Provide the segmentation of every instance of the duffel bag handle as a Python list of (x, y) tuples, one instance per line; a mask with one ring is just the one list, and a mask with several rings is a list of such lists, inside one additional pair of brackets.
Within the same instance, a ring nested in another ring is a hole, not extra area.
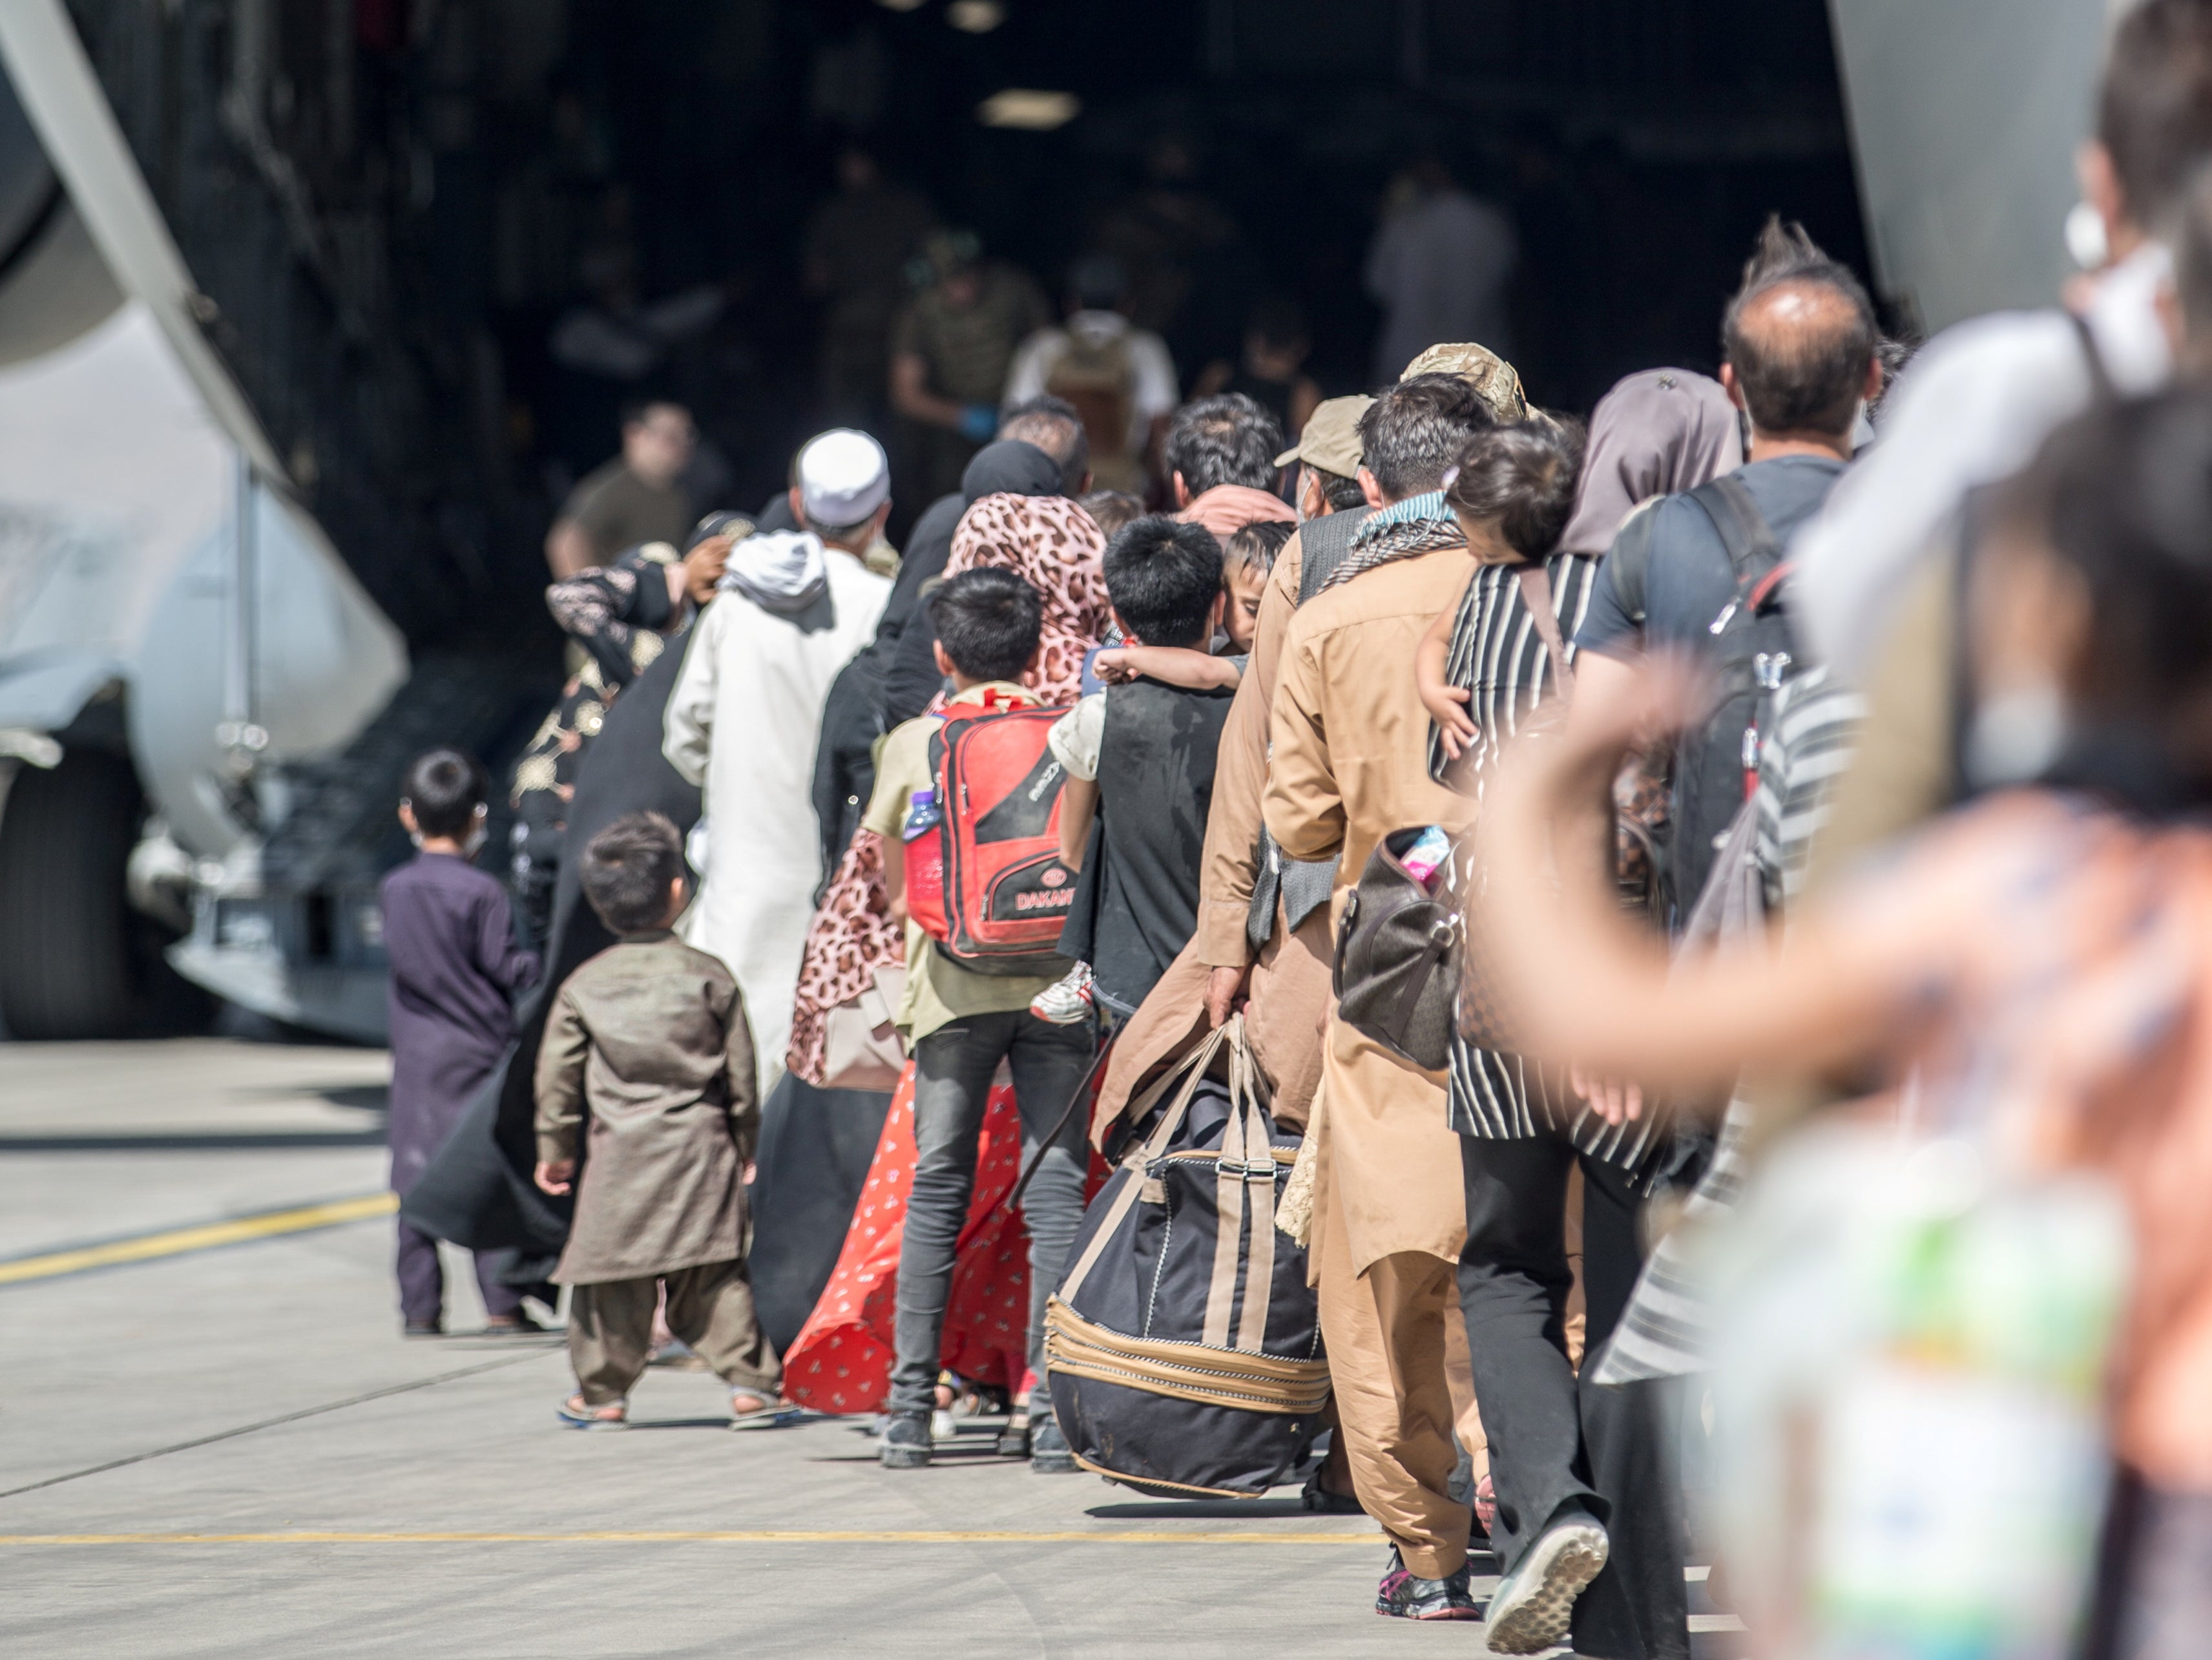
[(1084, 1252), (1067, 1272), (1056, 1295), (1072, 1304), (1083, 1282), (1141, 1193), (1141, 1172), (1150, 1162), (1164, 1155), (1176, 1131), (1180, 1128), (1198, 1086), (1224, 1042), (1232, 1042), (1231, 1057), (1243, 1051), (1243, 1018), (1240, 1013), (1209, 1034), (1146, 1093), (1141, 1109), (1132, 1109), (1133, 1121), (1180, 1079), (1182, 1085), (1154, 1131), (1141, 1146), (1123, 1155), (1121, 1171), (1127, 1178)]
[[(1273, 1269), (1275, 1162), (1270, 1121), (1261, 1102), (1258, 1074), (1241, 1021), (1229, 1039), (1231, 1110), (1217, 1170), (1215, 1252), (1200, 1341), (1217, 1348), (1231, 1347), (1230, 1320), (1235, 1300), (1240, 1256), (1243, 1256), (1244, 1304), (1236, 1332), (1234, 1347), (1255, 1353), (1263, 1348)], [(1249, 1247), (1245, 1223), (1249, 1210)]]

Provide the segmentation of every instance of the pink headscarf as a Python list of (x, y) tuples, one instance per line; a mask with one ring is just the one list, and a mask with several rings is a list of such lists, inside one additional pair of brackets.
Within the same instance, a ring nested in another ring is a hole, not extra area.
[(1563, 553), (1602, 556), (1631, 511), (1645, 500), (1694, 488), (1742, 465), (1744, 458), (1738, 414), (1719, 382), (1694, 372), (1668, 368), (1635, 373), (1617, 382), (1594, 410), (1576, 508), (1559, 544)]

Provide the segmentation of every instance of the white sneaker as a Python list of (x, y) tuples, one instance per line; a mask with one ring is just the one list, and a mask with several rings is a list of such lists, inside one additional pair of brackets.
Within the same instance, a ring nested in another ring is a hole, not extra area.
[(1093, 975), (1089, 966), (1078, 961), (1062, 978), (1038, 994), (1029, 1006), (1033, 1015), (1048, 1023), (1065, 1025), (1081, 1023), (1091, 1018), (1094, 1005)]
[(1486, 1646), (1492, 1653), (1523, 1656), (1540, 1654), (1565, 1639), (1576, 1599), (1604, 1567), (1609, 1550), (1605, 1529), (1587, 1515), (1572, 1515), (1553, 1524), (1531, 1545), (1520, 1563), (1498, 1585), (1485, 1612)]
[(936, 1408), (932, 1412), (930, 1431), (932, 1443), (940, 1444), (955, 1441), (958, 1435), (957, 1425), (953, 1412), (945, 1408)]

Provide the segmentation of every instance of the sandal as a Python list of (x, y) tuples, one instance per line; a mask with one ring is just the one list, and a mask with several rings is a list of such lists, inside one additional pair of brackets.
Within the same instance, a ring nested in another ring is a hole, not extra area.
[(749, 1390), (736, 1390), (730, 1396), (732, 1429), (744, 1429), (797, 1421), (804, 1409), (785, 1401), (767, 1398)]
[(570, 1427), (586, 1430), (622, 1428), (626, 1426), (627, 1403), (625, 1399), (594, 1407), (586, 1403), (580, 1393), (569, 1396), (556, 1411), (560, 1420)]

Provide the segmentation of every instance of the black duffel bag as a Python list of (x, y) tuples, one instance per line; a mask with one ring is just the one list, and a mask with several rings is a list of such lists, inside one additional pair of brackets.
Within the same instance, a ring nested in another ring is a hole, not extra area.
[(1461, 915), (1449, 889), (1441, 897), (1400, 862), (1428, 827), (1414, 827), (1390, 832), (1373, 850), (1339, 921), (1332, 977), (1340, 1017), (1364, 1035), (1429, 1071), (1447, 1066), (1457, 983)]
[(1127, 1152), (1089, 1209), (1064, 1280), (1048, 1304), (1044, 1367), (1054, 1411), (1079, 1462), (1111, 1481), (1161, 1498), (1261, 1498), (1305, 1462), (1331, 1391), (1304, 1250), (1274, 1228), (1277, 1201), (1296, 1157), (1298, 1137), (1276, 1130), (1265, 1108), (1239, 1016), (1209, 1035), (1138, 1104), (1131, 1122), (1173, 1092), (1144, 1141)]

